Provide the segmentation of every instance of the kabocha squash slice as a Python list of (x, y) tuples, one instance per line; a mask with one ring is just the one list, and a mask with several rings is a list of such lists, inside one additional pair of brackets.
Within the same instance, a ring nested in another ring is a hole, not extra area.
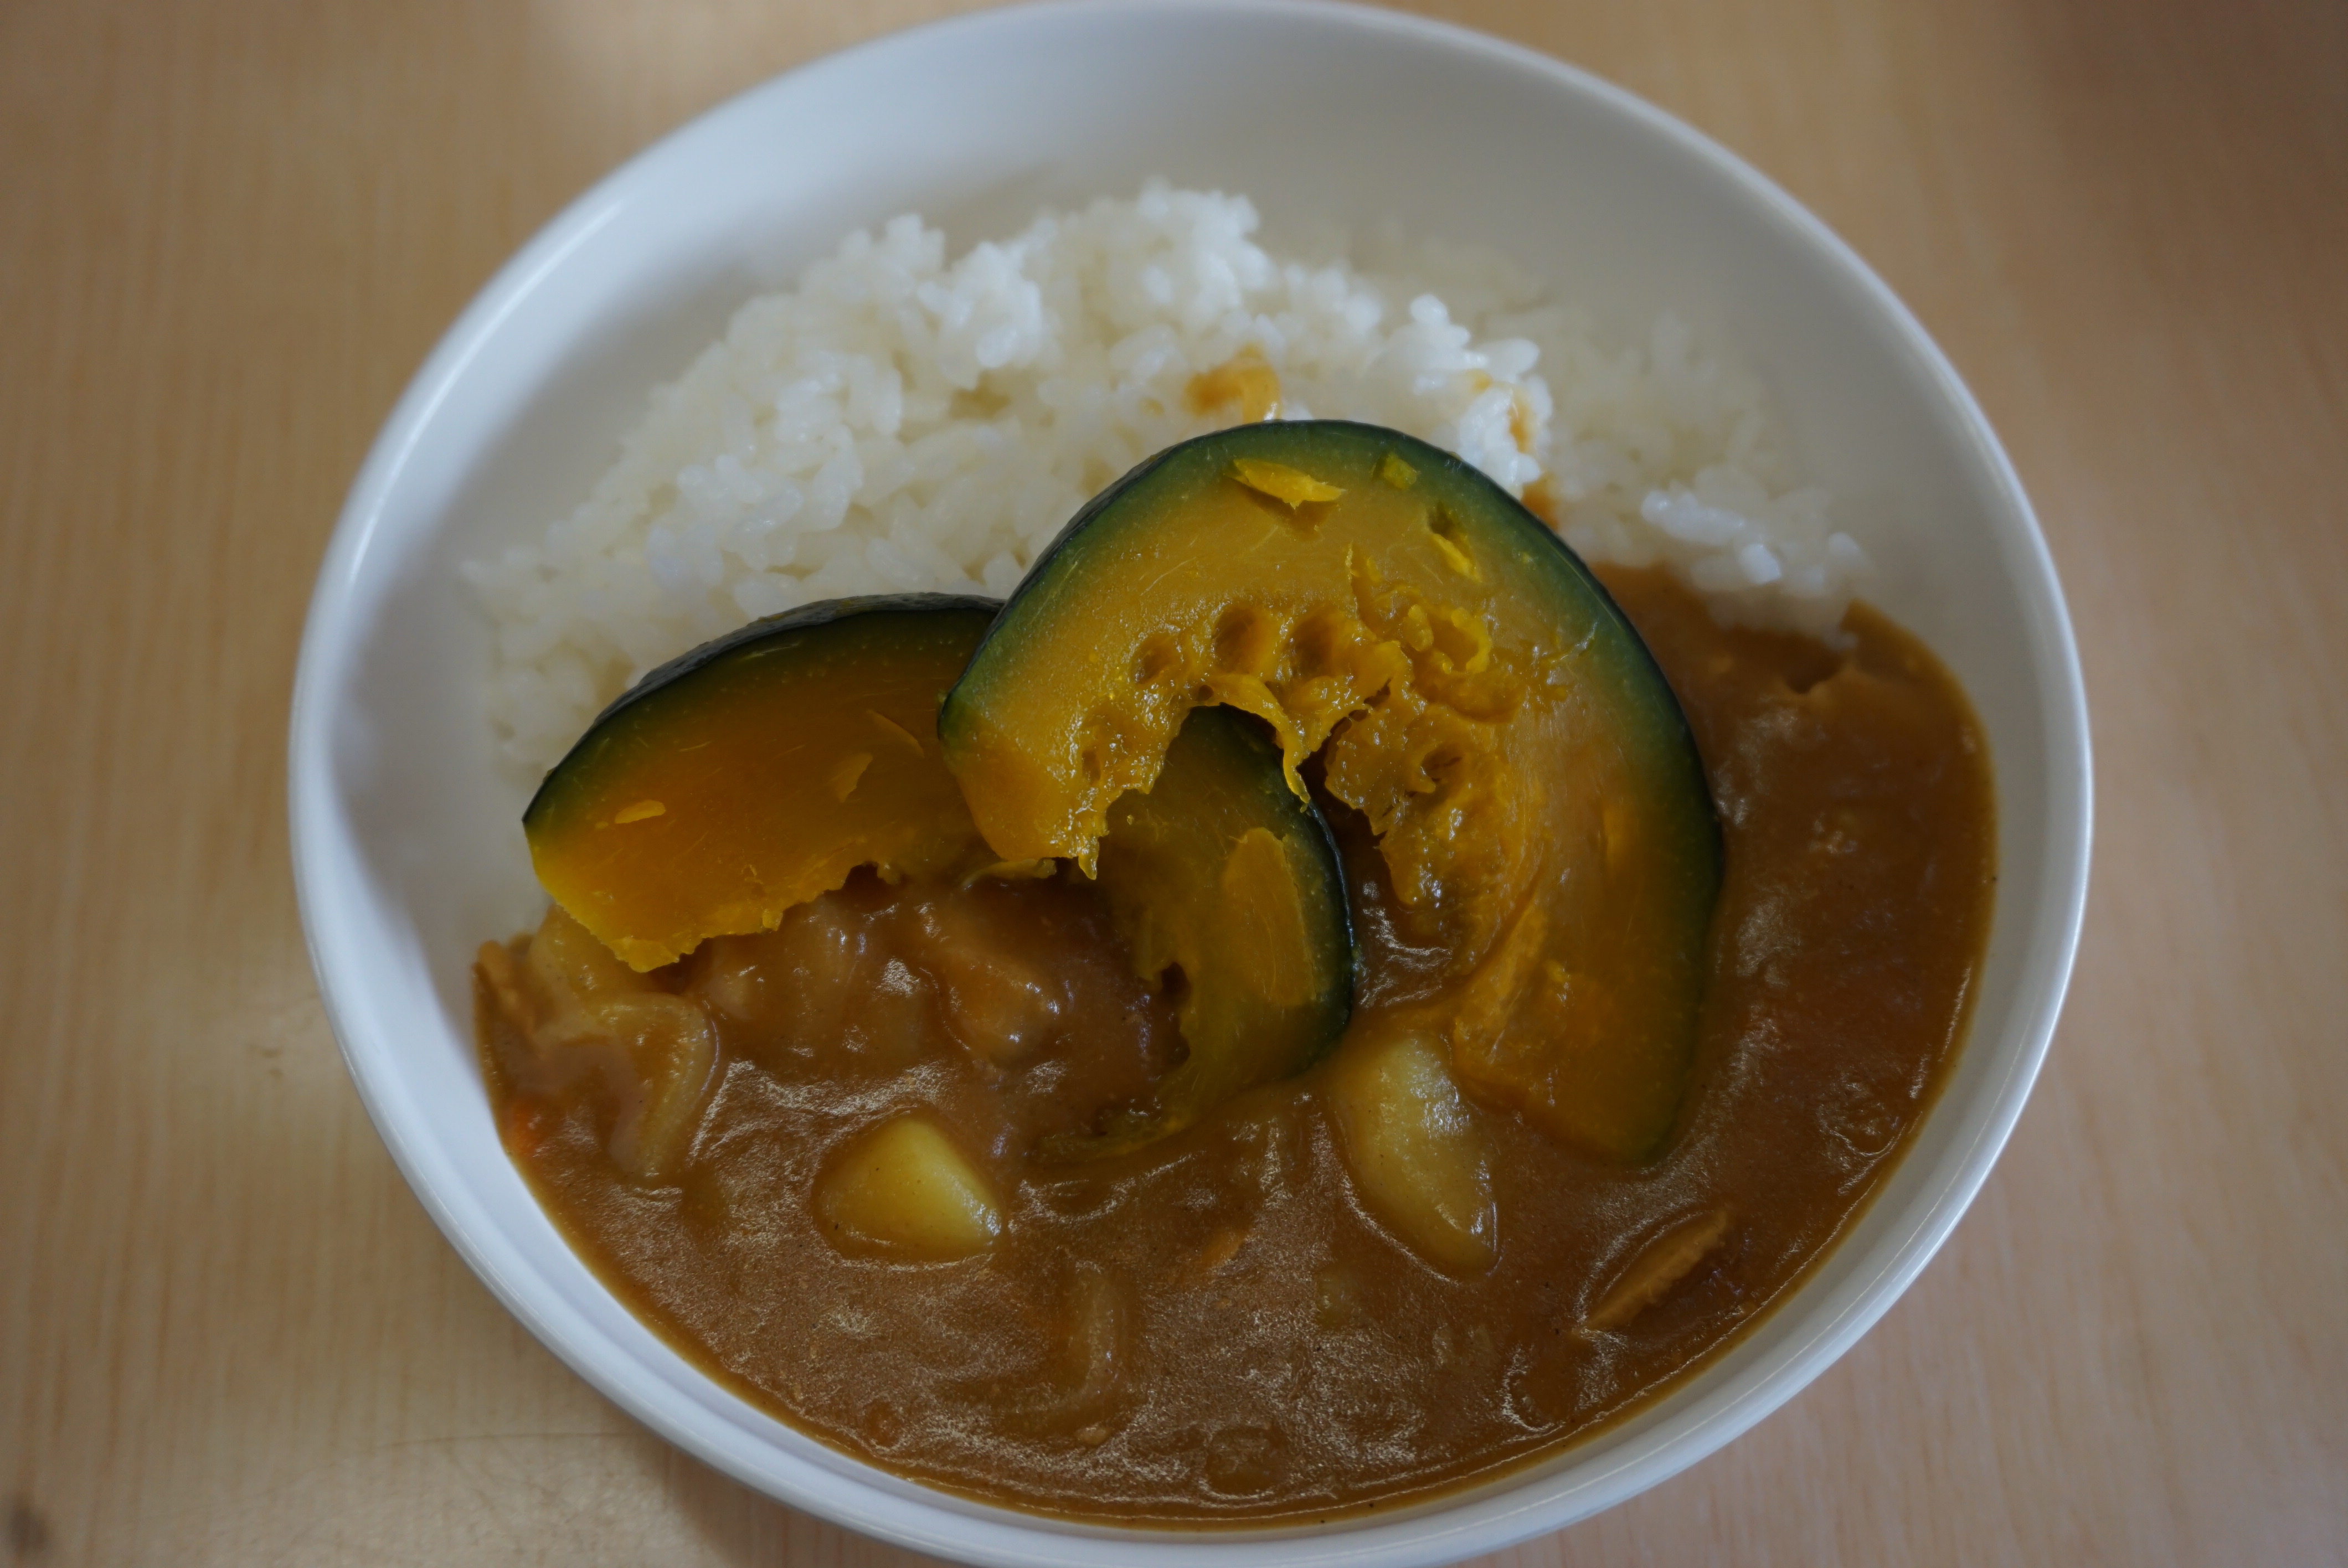
[[(658, 668), (607, 710), (545, 781), (524, 817), (540, 879), (562, 909), (639, 972), (675, 961), (707, 938), (770, 929), (788, 908), (838, 886), (860, 865), (901, 876), (982, 871), (993, 862), (935, 740), (936, 708), (996, 610), (994, 601), (935, 594), (826, 601), (758, 622)], [(1308, 1067), (1342, 1035), (1351, 1007), (1354, 961), (1343, 874), (1320, 813), (1287, 790), (1279, 750), (1234, 714), (1205, 712), (1176, 741), (1156, 790), (1122, 801), (1100, 866), (1100, 886), (1143, 978), (1160, 982), (1179, 968), (1186, 990), (1179, 1014), (1189, 1056), (1160, 1083), (1153, 1108), (1134, 1110), (1097, 1139), (1075, 1140), (1056, 1153), (1077, 1157), (1134, 1147), (1187, 1126), (1230, 1095)]]
[(1068, 856), (1092, 866), (1120, 797), (1150, 784), (1190, 711), (1221, 703), (1254, 713), (1272, 726), (1300, 797), (1302, 764), (1318, 753), (1328, 791), (1368, 817), (1413, 938), (1448, 951), (1455, 1004), (1440, 1022), (1463, 1083), (1554, 1135), (1622, 1161), (1650, 1157), (1667, 1138), (1691, 1071), (1708, 926), (1720, 876), (1720, 836), (1700, 760), (1678, 702), (1639, 638), (1601, 586), (1542, 522), (1468, 464), (1402, 434), (1345, 422), (1246, 425), (1177, 446), (1139, 466), (1080, 510), (1001, 613), (940, 710), (939, 736), (981, 831), (1004, 857)]
[(605, 711), (542, 783), (523, 817), (535, 870), (552, 899), (638, 971), (675, 961), (707, 938), (770, 929), (788, 908), (840, 886), (854, 868), (871, 864), (889, 875), (943, 875), (987, 856), (953, 778), (941, 764), (935, 711), (998, 607), (990, 600), (931, 594), (827, 600), (756, 622), (655, 669)]
[(1351, 1014), (1355, 960), (1345, 886), (1334, 845), (1317, 808), (1287, 789), (1280, 751), (1251, 719), (1212, 707), (1192, 712), (1169, 750), (1153, 790), (1129, 793), (1115, 803), (1098, 856), (1097, 880), (1141, 978), (1157, 982), (1178, 969), (1185, 989), (1178, 1017), (1188, 1056), (1156, 1086), (1154, 1108), (1124, 1112), (1098, 1137), (1054, 1139), (1045, 1152), (1063, 1158), (1116, 1153), (1179, 1132), (1240, 1091), (1299, 1073), (1335, 1046)]

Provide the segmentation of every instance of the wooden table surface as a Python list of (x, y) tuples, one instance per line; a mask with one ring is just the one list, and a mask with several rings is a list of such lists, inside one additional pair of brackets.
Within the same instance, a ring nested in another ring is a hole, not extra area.
[[(363, 1115), (324, 1022), (297, 927), (284, 823), (283, 735), (299, 624), (332, 518), (369, 440), (426, 350), (500, 261), (584, 185), (651, 138), (736, 89), (829, 49), (951, 9), (950, 0), (147, 5), (11, 0), (0, 21), (0, 1564), (881, 1563), (904, 1557), (749, 1494), (636, 1427), (519, 1329), (432, 1228)], [(1753, 1434), (1628, 1505), (1498, 1559), (1510, 1563), (2341, 1563), (2348, 1549), (2348, 6), (2152, 0), (1455, 1), (1443, 14), (1579, 61), (1684, 116), (1758, 164), (1852, 241), (1915, 309), (1981, 396), (2032, 490), (2072, 600), (2096, 719), (2098, 836), (2089, 920), (2069, 1005), (2039, 1089), (1981, 1202), (1913, 1289), (1857, 1350)]]

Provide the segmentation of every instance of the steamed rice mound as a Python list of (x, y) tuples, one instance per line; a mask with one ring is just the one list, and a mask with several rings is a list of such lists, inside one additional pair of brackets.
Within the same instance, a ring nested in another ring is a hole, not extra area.
[(840, 594), (929, 589), (1005, 594), (1083, 501), (1156, 450), (1244, 416), (1238, 403), (1200, 408), (1192, 379), (1246, 354), (1277, 373), (1282, 416), (1352, 418), (1399, 428), (1456, 452), (1551, 518), (1569, 544), (1593, 561), (1667, 565), (1725, 617), (1826, 634), (1838, 624), (1868, 564), (1856, 543), (1830, 527), (1824, 493), (1798, 484), (1750, 378), (1702, 354), (1676, 319), (1658, 320), (1643, 343), (1601, 347), (1584, 315), (1557, 304), (1504, 259), (1389, 237), (1355, 261), (1285, 259), (1255, 241), (1259, 216), (1246, 199), (1148, 186), (1135, 200), (1104, 200), (949, 260), (943, 235), (910, 214), (850, 236), (790, 289), (751, 301), (676, 382), (661, 388), (587, 500), (533, 544), (465, 568), (497, 628), (489, 703), (507, 762), (534, 774), (561, 757), (601, 707), (652, 666), (753, 619)]

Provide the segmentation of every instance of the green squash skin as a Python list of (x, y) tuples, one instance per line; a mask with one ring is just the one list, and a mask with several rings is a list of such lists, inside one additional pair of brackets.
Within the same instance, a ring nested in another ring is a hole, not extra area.
[[(1653, 1014), (1637, 1049), (1678, 1075), (1684, 1090), (1693, 1068), (1711, 921), (1724, 871), (1721, 826), (1691, 727), (1658, 663), (1606, 588), (1550, 527), (1472, 465), (1401, 432), (1346, 421), (1269, 421), (1215, 432), (1172, 447), (1142, 463), (1078, 510), (1009, 600), (940, 709), (938, 732), (975, 810), (985, 789), (1015, 791), (998, 799), (1044, 801), (1017, 831), (1059, 844), (1081, 843), (1100, 801), (1081, 804), (1088, 704), (1117, 701), (1111, 682), (1080, 678), (1039, 698), (1037, 684), (1072, 668), (1125, 669), (1149, 609), (1134, 592), (1134, 572), (1192, 562), (1211, 594), (1217, 563), (1189, 549), (1171, 526), (1189, 500), (1229, 483), (1239, 458), (1282, 465), (1344, 487), (1383, 482), (1381, 463), (1396, 456), (1413, 471), (1407, 489), (1425, 497), (1475, 564), (1483, 603), (1502, 604), (1541, 668), (1571, 670), (1570, 702), (1605, 715), (1606, 730), (1640, 782), (1658, 832), (1653, 876), (1634, 894), (1651, 918), (1669, 910), (1678, 999), (1667, 1014)], [(1671, 1124), (1651, 1121), (1611, 1156), (1642, 1162), (1669, 1144)], [(1050, 780), (1077, 804), (1064, 819), (1060, 794), (1034, 795), (1032, 780)], [(1088, 641), (1104, 605), (1117, 605), (1117, 622)], [(1255, 591), (1243, 575), (1231, 584), (1235, 598)], [(1146, 760), (1148, 745), (1118, 754)]]
[(1251, 457), (1307, 468), (1332, 451), (1369, 467), (1391, 452), (1416, 470), (1416, 481), (1464, 519), (1483, 527), (1531, 581), (1588, 628), (1581, 636), (1607, 652), (1624, 713), (1643, 729), (1634, 739), (1639, 747), (1684, 760), (1677, 788), (1699, 808), (1689, 825), (1703, 839), (1698, 852), (1716, 889), (1722, 856), (1721, 831), (1692, 731), (1658, 663), (1602, 582), (1546, 523), (1478, 469), (1453, 454), (1400, 432), (1353, 421), (1273, 421), (1218, 431), (1179, 444), (1143, 461), (1082, 507), (1042, 554), (1004, 607), (939, 712), (938, 731), (950, 760), (981, 722), (991, 687), (1019, 679), (1017, 651), (1024, 629), (1081, 608), (1089, 569), (1097, 559), (1115, 558), (1128, 534), (1150, 528), (1167, 500), (1219, 482), (1234, 458)]
[(873, 616), (918, 615), (962, 612), (993, 620), (1003, 601), (974, 596), (932, 592), (848, 597), (814, 602), (761, 619), (697, 646), (654, 668), (600, 712), (571, 750), (545, 774), (522, 816), (526, 830), (548, 825), (574, 805), (573, 792), (583, 788), (612, 750), (633, 743), (633, 735), (624, 740), (614, 721), (648, 700), (675, 692), (684, 681), (721, 661), (756, 648), (765, 657), (803, 641), (824, 629)]
[[(1156, 982), (1159, 966), (1182, 960), (1179, 947), (1207, 952), (1209, 963), (1189, 965), (1182, 1020), (1191, 1054), (1157, 1086), (1155, 1113), (1125, 1112), (1099, 1137), (1054, 1139), (1044, 1152), (1055, 1159), (1095, 1158), (1128, 1152), (1184, 1130), (1237, 1093), (1304, 1071), (1333, 1050), (1351, 1020), (1359, 959), (1352, 927), (1349, 891), (1336, 843), (1318, 807), (1288, 789), (1279, 748), (1256, 720), (1220, 707), (1195, 710), (1169, 749), (1159, 790), (1123, 796), (1103, 845), (1097, 883), (1145, 979)], [(1244, 835), (1260, 828), (1281, 843), (1304, 923), (1314, 989), (1309, 998), (1275, 1008), (1246, 994), (1238, 966), (1211, 963), (1216, 937), (1245, 926), (1221, 893), (1224, 857)], [(1174, 807), (1171, 821), (1155, 812), (1161, 803)]]
[[(1158, 1115), (1129, 1117), (1115, 1147), (1136, 1147), (1186, 1126), (1237, 1089), (1301, 1071), (1334, 1046), (1350, 1017), (1356, 964), (1346, 886), (1333, 838), (1318, 810), (1288, 792), (1276, 748), (1241, 715), (1209, 712), (1180, 740), (1185, 763), (1154, 798), (1136, 797), (1136, 809), (1154, 809), (1156, 819), (1120, 837), (1107, 857), (1101, 891), (1119, 931), (1132, 945), (1154, 924), (1213, 927), (1231, 923), (1216, 895), (1223, 852), (1251, 827), (1265, 827), (1287, 846), (1317, 988), (1304, 1006), (1254, 1009), (1262, 1025), (1244, 1043), (1272, 1052), (1272, 1061), (1240, 1061), (1230, 1049), (1202, 1050), (1167, 1078)], [(622, 784), (633, 759), (675, 746), (680, 702), (726, 699), (725, 688), (779, 659), (793, 661), (792, 679), (821, 681), (828, 667), (853, 680), (868, 651), (947, 639), (967, 649), (999, 608), (992, 600), (944, 595), (902, 595), (827, 601), (753, 623), (659, 666), (608, 708), (542, 784), (524, 820), (534, 847), (586, 831), (634, 792)], [(1244, 1009), (1236, 965), (1218, 975), (1210, 950), (1206, 965), (1192, 964), (1190, 1009), (1215, 996)], [(1056, 1158), (1080, 1158), (1113, 1152), (1107, 1141), (1056, 1151)], [(1169, 841), (1191, 846), (1194, 855), (1148, 854), (1148, 845)], [(975, 830), (964, 819), (955, 841), (977, 845)], [(930, 842), (919, 835), (907, 847), (919, 859)]]
[[(660, 666), (608, 707), (541, 784), (522, 819), (535, 870), (552, 897), (640, 972), (677, 959), (709, 937), (769, 929), (786, 908), (837, 886), (859, 864), (877, 864), (911, 874), (942, 873), (983, 848), (957, 790), (933, 753), (909, 763), (902, 739), (932, 746), (934, 705), (997, 609), (993, 600), (944, 595), (901, 595), (825, 601), (753, 623)], [(896, 743), (869, 715), (888, 713), (901, 734)], [(844, 760), (857, 768), (844, 789), (830, 780)], [(850, 736), (842, 721), (870, 732)], [(642, 800), (650, 811), (623, 812)]]

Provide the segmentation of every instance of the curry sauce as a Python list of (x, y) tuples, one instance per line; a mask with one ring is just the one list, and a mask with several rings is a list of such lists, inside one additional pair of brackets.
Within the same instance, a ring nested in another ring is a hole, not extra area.
[[(1111, 1159), (1065, 1163), (1042, 1153), (1056, 1136), (1090, 1133), (1180, 1062), (1180, 975), (1138, 980), (1095, 886), (1076, 872), (950, 881), (857, 875), (760, 936), (723, 938), (646, 978), (598, 968), (556, 914), (538, 937), (485, 949), (476, 983), (486, 1073), (506, 1146), (572, 1244), (629, 1307), (709, 1374), (797, 1428), (896, 1472), (989, 1501), (1066, 1515), (1180, 1524), (1313, 1520), (1427, 1495), (1548, 1452), (1634, 1408), (1717, 1352), (1803, 1277), (1862, 1208), (1929, 1105), (1957, 1048), (1987, 932), (1995, 864), (1991, 773), (1980, 730), (1958, 686), (1919, 641), (1862, 605), (1846, 621), (1846, 645), (1722, 626), (1662, 573), (1614, 571), (1606, 579), (1663, 670), (1693, 727), (1723, 827), (1725, 875), (1711, 930), (1695, 1078), (1661, 1157), (1632, 1166), (1566, 1146), (1505, 1112), (1468, 1101), (1454, 1115), (1473, 1135), (1484, 1241), (1447, 1251), (1365, 1196), (1346, 1099), (1405, 1020), (1444, 1007), (1461, 983), (1436, 948), (1414, 946), (1364, 818), (1323, 797), (1345, 862), (1362, 966), (1351, 1026), (1333, 1057), (1299, 1077), (1249, 1091), (1174, 1136)], [(959, 1152), (983, 1248), (943, 1262), (906, 1256), (841, 1227), (836, 1194), (861, 1141), (911, 1116)], [(634, 1034), (578, 1025), (592, 1007), (622, 1007)], [(706, 1106), (685, 1125), (664, 1106)]]

